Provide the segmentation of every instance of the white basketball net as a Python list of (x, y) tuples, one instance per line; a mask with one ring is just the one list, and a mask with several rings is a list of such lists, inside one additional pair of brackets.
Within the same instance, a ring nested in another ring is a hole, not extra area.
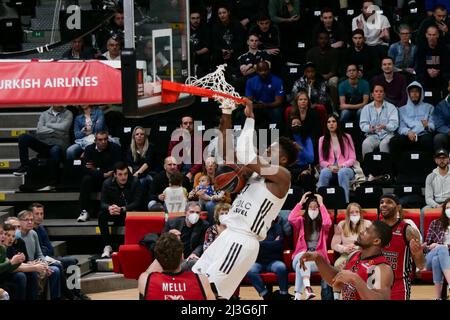
[[(224, 73), (226, 64), (222, 64), (217, 67), (217, 70), (198, 79), (192, 76), (186, 79), (185, 84), (202, 88), (208, 89), (219, 92), (227, 94), (237, 98), (242, 98), (235, 90), (233, 86), (226, 82)], [(234, 109), (236, 105), (236, 101), (217, 95), (213, 95), (214, 100), (220, 103), (222, 108), (227, 108)]]

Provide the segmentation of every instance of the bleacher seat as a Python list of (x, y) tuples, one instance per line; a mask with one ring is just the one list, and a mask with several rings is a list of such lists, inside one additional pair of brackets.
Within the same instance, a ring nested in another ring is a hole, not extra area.
[(336, 210), (345, 208), (346, 207), (346, 203), (345, 194), (343, 188), (339, 186), (325, 187), (326, 186), (318, 188), (318, 194), (320, 194), (323, 198), (324, 203), (327, 208)]
[(359, 186), (355, 191), (355, 198), (354, 200), (363, 207), (370, 208), (379, 206), (380, 197), (382, 196), (383, 192), (382, 188), (379, 186)]
[[(423, 237), (425, 242), (427, 236), (429, 227), (432, 221), (437, 219), (441, 216), (442, 210), (441, 208), (428, 208), (424, 210), (423, 227)], [(417, 278), (426, 283), (433, 283), (433, 278), (432, 271), (430, 270), (423, 270), (416, 272), (416, 274)]]
[(435, 165), (433, 159), (432, 153), (409, 151), (407, 152), (402, 152), (396, 160), (395, 165), (397, 173), (397, 180), (396, 178), (398, 184), (414, 184), (424, 186), (426, 177), (433, 169)]
[(285, 202), (283, 205), (282, 210), (292, 210), (297, 204), (300, 200), (303, 194), (303, 191), (301, 187), (297, 186), (291, 185), (291, 189), (289, 192)]
[[(384, 175), (389, 175), (392, 180), (393, 174), (393, 168), (392, 157), (389, 153), (381, 152), (371, 152), (366, 154), (362, 163), (361, 164), (363, 171), (366, 176), (372, 175), (372, 176), (376, 177)], [(380, 184), (377, 182), (367, 182), (373, 184)], [(385, 184), (386, 182), (382, 183)]]
[(0, 20), (0, 34), (2, 35), (0, 38), (0, 45), (2, 46), (3, 52), (11, 52), (18, 51), (22, 50), (23, 34), (21, 22), (19, 18), (4, 18)]
[(396, 186), (394, 189), (394, 192), (399, 198), (403, 208), (420, 208), (425, 206), (425, 200), (422, 194), (422, 188), (417, 185), (404, 185), (400, 186)]
[(112, 255), (114, 270), (117, 273), (123, 273), (125, 278), (134, 279), (138, 279), (141, 273), (147, 269), (153, 258), (151, 253), (143, 246), (138, 244), (141, 239), (148, 233), (161, 233), (164, 226), (164, 214), (162, 213), (159, 215), (152, 216), (132, 215), (127, 215), (125, 222), (125, 238), (124, 245), (119, 246), (119, 251)]

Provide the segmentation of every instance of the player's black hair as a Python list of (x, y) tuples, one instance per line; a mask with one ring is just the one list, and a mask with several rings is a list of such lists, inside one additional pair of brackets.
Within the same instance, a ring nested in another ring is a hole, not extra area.
[(280, 145), (283, 151), (287, 157), (288, 161), (287, 165), (289, 166), (293, 164), (297, 160), (298, 152), (300, 151), (300, 147), (295, 142), (290, 139), (286, 137), (280, 137), (279, 142)]
[(392, 230), (390, 226), (383, 222), (378, 220), (371, 222), (374, 227), (377, 234), (381, 241), (381, 247), (384, 247), (390, 243), (392, 238)]

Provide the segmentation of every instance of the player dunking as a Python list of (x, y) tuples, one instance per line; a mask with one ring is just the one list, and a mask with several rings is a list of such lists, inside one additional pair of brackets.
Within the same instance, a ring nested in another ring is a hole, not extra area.
[[(285, 167), (291, 164), (296, 160), (299, 149), (295, 143), (286, 138), (280, 138), (278, 142), (271, 145), (267, 151), (268, 155), (273, 159), (278, 154), (279, 165), (272, 164), (266, 159), (256, 154), (253, 143), (253, 138), (255, 122), (252, 102), (246, 98), (245, 114), (247, 118), (243, 129), (236, 143), (236, 156), (239, 162), (244, 165), (245, 175), (249, 177), (245, 186), (234, 201), (230, 210), (224, 221), (227, 227), (205, 252), (193, 267), (194, 272), (206, 275), (213, 288), (217, 290), (217, 295), (228, 300), (256, 260), (259, 249), (259, 241), (265, 239), (267, 231), (278, 214), (286, 199), (290, 185), (291, 177), (289, 172)], [(223, 159), (227, 159), (227, 153), (235, 151), (227, 149), (227, 129), (231, 129), (231, 118), (232, 108), (223, 107), (222, 112), (221, 129), (223, 140)]]

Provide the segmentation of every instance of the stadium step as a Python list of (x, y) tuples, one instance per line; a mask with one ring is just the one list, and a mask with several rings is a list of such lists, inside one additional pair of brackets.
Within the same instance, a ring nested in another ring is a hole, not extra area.
[[(18, 143), (16, 142), (10, 142), (6, 143), (0, 143), (0, 154), (2, 159), (19, 159), (19, 154)], [(30, 149), (29, 157), (31, 158), (36, 156), (36, 152)]]
[(2, 119), (2, 123), (1, 128), (15, 128), (13, 130), (17, 130), (25, 128), (36, 128), (41, 112), (1, 112)]
[(65, 241), (51, 241), (54, 251), (54, 256), (66, 256), (67, 254), (67, 242)]
[[(77, 222), (75, 217), (74, 219), (46, 219), (45, 223), (49, 236), (57, 237), (58, 236), (100, 236), (100, 231), (97, 219), (92, 219), (86, 222)], [(110, 230), (111, 234), (120, 235), (124, 235), (124, 227), (113, 227), (110, 221)]]
[(113, 263), (111, 258), (101, 258), (96, 260), (97, 272), (113, 272)]
[(14, 191), (18, 189), (20, 185), (24, 184), (24, 181), (25, 177), (23, 176), (15, 176), (12, 174), (0, 174), (0, 193), (5, 193)]
[(81, 282), (81, 289), (85, 294), (101, 292), (122, 290), (127, 289), (137, 288), (137, 280), (131, 279), (126, 279), (122, 274), (118, 274), (111, 272), (94, 272), (82, 277)]

